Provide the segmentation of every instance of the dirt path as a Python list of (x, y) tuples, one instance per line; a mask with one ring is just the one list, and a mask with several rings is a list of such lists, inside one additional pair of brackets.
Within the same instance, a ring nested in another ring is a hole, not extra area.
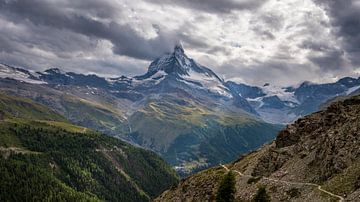
[[(266, 177), (262, 177), (262, 179), (264, 179), (270, 181), (278, 182), (288, 184), (300, 185), (313, 186), (317, 188), (318, 190), (331, 196), (334, 197), (338, 198), (339, 202), (342, 202), (346, 200), (343, 197), (330, 192), (323, 189), (322, 189), (321, 185), (316, 184), (312, 183), (295, 182), (280, 180)], [(232, 170), (234, 172), (240, 175), (241, 176), (249, 177), (253, 177), (255, 176), (247, 175), (246, 175), (242, 173), (241, 172), (236, 170)], [(221, 164), (221, 168), (222, 166), (227, 172), (231, 170), (230, 169), (226, 167), (227, 166)]]

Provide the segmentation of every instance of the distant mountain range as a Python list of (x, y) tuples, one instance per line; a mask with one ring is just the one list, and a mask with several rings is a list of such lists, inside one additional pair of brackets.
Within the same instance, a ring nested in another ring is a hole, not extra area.
[(56, 68), (49, 69), (43, 72), (35, 72), (2, 64), (0, 68), (0, 90), (8, 94), (30, 98), (53, 109), (75, 124), (95, 129), (120, 138), (133, 144), (153, 150), (159, 154), (176, 168), (180, 174), (187, 174), (223, 162), (231, 161), (239, 155), (257, 148), (267, 142), (272, 140), (280, 129), (282, 124), (291, 122), (300, 117), (315, 111), (328, 100), (340, 95), (347, 95), (360, 90), (360, 79), (344, 78), (335, 83), (327, 84), (314, 84), (306, 82), (297, 87), (275, 87), (270, 84), (260, 87), (237, 83), (230, 81), (225, 81), (215, 74), (212, 70), (197, 63), (186, 55), (182, 47), (178, 44), (172, 53), (165, 54), (151, 63), (147, 72), (143, 75), (132, 77), (105, 78), (94, 75), (86, 75), (69, 72), (64, 72)]

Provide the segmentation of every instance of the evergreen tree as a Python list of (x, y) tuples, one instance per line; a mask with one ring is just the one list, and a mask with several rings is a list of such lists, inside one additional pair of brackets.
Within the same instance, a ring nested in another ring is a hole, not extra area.
[(224, 177), (221, 182), (217, 192), (216, 202), (234, 202), (235, 200), (234, 196), (235, 192), (235, 177), (231, 170), (224, 176)]
[(265, 186), (260, 186), (258, 190), (256, 195), (255, 196), (253, 200), (253, 202), (270, 202), (271, 200), (270, 201), (270, 196), (267, 194)]

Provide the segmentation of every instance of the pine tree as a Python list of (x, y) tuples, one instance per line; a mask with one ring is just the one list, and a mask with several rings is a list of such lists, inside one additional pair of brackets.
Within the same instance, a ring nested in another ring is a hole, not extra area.
[(260, 186), (258, 190), (256, 195), (255, 196), (253, 200), (253, 202), (270, 202), (271, 200), (270, 201), (270, 196), (267, 194), (265, 186)]
[(230, 170), (224, 177), (221, 182), (217, 192), (216, 202), (234, 202), (235, 200), (234, 196), (235, 192), (235, 177), (234, 175)]

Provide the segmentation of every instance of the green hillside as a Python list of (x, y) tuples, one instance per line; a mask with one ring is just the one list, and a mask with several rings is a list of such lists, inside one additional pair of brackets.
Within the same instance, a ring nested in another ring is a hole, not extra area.
[(72, 97), (68, 96), (61, 96), (59, 101), (63, 107), (60, 112), (72, 122), (78, 125), (84, 126), (98, 130), (111, 135), (115, 135), (128, 133), (129, 129), (126, 120), (122, 117), (125, 117), (117, 110), (108, 105), (93, 102), (79, 98)]
[[(0, 179), (0, 201), (36, 201), (40, 200), (49, 201), (96, 201), (100, 200), (111, 201), (149, 201), (178, 181), (174, 171), (154, 153), (130, 145), (120, 140), (77, 126), (64, 122), (54, 121), (41, 113), (29, 112), (19, 104), (16, 110), (32, 115), (32, 120), (27, 119), (10, 117), (7, 113), (11, 108), (0, 107), (1, 111), (6, 111), (6, 119), (0, 120)], [(11, 103), (19, 98), (8, 97)], [(37, 120), (45, 118), (52, 120)], [(37, 105), (32, 102), (27, 102), (33, 105)]]

